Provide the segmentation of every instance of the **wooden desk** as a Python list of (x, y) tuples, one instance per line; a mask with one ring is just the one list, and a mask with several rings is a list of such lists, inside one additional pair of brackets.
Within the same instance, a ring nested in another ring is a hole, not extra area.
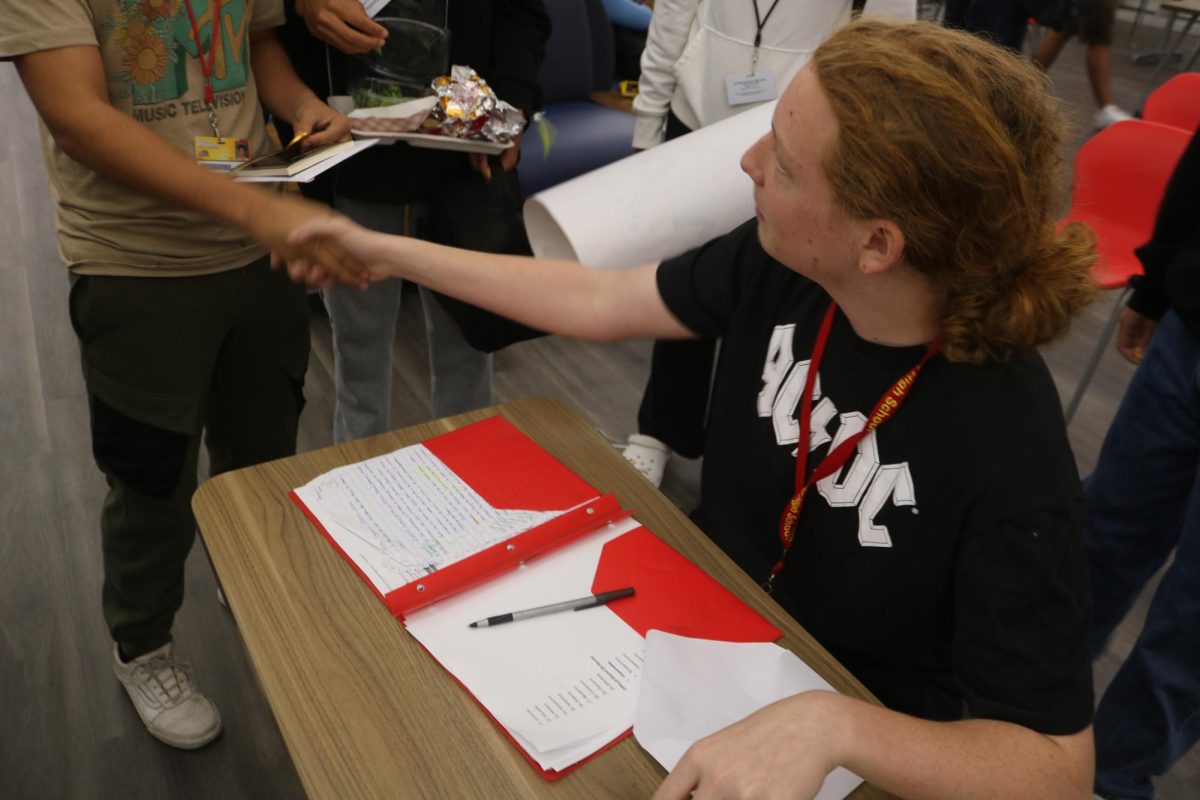
[[(672, 505), (651, 487), (580, 414), (560, 403), (543, 399), (527, 399), (233, 472), (209, 480), (192, 501), (200, 529), (260, 681), (308, 794), (314, 798), (646, 798), (664, 778), (663, 771), (631, 738), (556, 783), (546, 782), (530, 767), (463, 689), (423, 650), (286, 496), (287, 492), (329, 469), (410, 445), (498, 411), (595, 487), (612, 493), (648, 527), (742, 597), (786, 633), (781, 643), (801, 656), (843, 693), (869, 698), (869, 694)], [(888, 796), (871, 787), (859, 787), (855, 800)]]
[(633, 98), (624, 96), (614, 90), (593, 91), (590, 96), (592, 101), (602, 106), (627, 113), (633, 114)]

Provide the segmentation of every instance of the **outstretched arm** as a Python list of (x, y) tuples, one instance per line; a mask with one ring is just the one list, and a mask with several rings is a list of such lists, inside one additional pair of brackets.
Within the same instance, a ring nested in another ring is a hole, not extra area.
[(694, 745), (664, 781), (653, 800), (683, 800), (694, 797), (808, 800), (817, 793), (827, 773), (842, 765), (884, 791), (915, 800), (969, 800), (973, 798), (1036, 800), (1085, 800), (1091, 797), (1094, 756), (1091, 727), (1068, 736), (1047, 736), (1014, 724), (982, 719), (951, 722), (929, 722), (834, 693), (817, 691), (800, 694), (773, 704)]
[[(541, 330), (585, 340), (612, 341), (629, 338), (690, 338), (694, 335), (668, 311), (659, 293), (655, 279), (656, 263), (625, 270), (590, 269), (575, 262), (483, 253), (442, 246), (410, 238), (374, 233), (343, 219), (318, 220), (297, 230), (289, 240), (294, 244), (322, 244), (340, 251), (342, 258), (365, 267), (371, 280), (403, 278)], [(300, 260), (287, 265), (294, 279), (325, 283), (330, 276)]]

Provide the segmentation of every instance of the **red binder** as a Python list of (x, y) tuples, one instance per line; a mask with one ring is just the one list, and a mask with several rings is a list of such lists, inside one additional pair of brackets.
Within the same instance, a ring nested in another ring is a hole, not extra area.
[[(494, 508), (563, 512), (548, 521), (382, 595), (294, 491), (289, 495), (330, 543), (381, 598), (398, 619), (436, 601), (465, 590), (628, 516), (613, 496), (600, 494), (504, 418), (496, 416), (423, 442), (423, 445)], [(641, 526), (605, 544), (592, 585), (593, 593), (624, 586), (636, 586), (637, 595), (611, 603), (608, 608), (643, 637), (650, 628), (693, 637), (738, 642), (775, 641), (781, 632), (695, 565)], [(518, 744), (518, 750), (548, 781), (561, 777), (630, 734), (628, 730), (599, 751), (562, 771), (546, 771)], [(516, 745), (506, 729), (497, 722), (499, 729)]]

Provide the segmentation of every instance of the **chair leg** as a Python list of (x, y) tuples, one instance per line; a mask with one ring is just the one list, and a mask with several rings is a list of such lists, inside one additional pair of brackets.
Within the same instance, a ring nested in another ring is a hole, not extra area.
[(1200, 57), (1200, 42), (1194, 48), (1182, 70), (1184, 72), (1192, 71), (1198, 57)]
[(1148, 0), (1140, 0), (1138, 7), (1135, 12), (1134, 19), (1131, 28), (1129, 39), (1130, 44), (1132, 44), (1136, 35), (1137, 30), (1139, 26), (1141, 17), (1145, 13)]
[(1119, 321), (1120, 315), (1128, 296), (1132, 291), (1132, 287), (1127, 285), (1122, 289), (1081, 378), (1068, 404), (1064, 413), (1066, 424), (1070, 424), (1086, 390), (1110, 341)]
[(1158, 84), (1158, 79), (1167, 65), (1178, 56), (1182, 43), (1190, 32), (1200, 14), (1193, 14), (1187, 20), (1182, 30), (1173, 43), (1169, 43), (1170, 35), (1175, 21), (1178, 15), (1177, 11), (1173, 9), (1168, 14), (1167, 26), (1164, 30), (1162, 56), (1148, 80), (1145, 86), (1137, 107), (1139, 111), (1143, 108), (1146, 100)]

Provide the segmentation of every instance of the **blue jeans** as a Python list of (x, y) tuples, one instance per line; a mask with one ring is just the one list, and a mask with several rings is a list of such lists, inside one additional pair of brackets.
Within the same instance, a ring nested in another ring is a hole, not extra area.
[[(330, 319), (333, 338), (336, 403), (334, 415), (334, 442), (341, 443), (384, 432), (391, 429), (393, 350), (397, 322), (401, 307), (402, 281), (392, 280), (373, 284), (365, 290), (349, 287), (334, 287), (323, 293)], [(441, 418), (493, 405), (493, 356), (471, 348), (431, 292), (420, 286), (426, 326), (431, 382), (432, 417)], [(395, 235), (405, 235), (402, 206), (334, 197), (336, 209), (367, 228)], [(416, 398), (403, 398), (406, 403), (418, 402)]]
[(1200, 471), (1200, 341), (1172, 311), (1162, 320), (1140, 366), (1135, 373), (1103, 445), (1097, 468), (1086, 482), (1087, 520), (1085, 531), (1093, 591), (1093, 658), (1099, 653), (1150, 577), (1175, 553), (1175, 557), (1152, 601), (1146, 624), (1132, 652), (1101, 699), (1095, 718), (1097, 767), (1096, 792), (1109, 797), (1149, 800), (1155, 796), (1151, 777), (1163, 774), (1200, 739)]

